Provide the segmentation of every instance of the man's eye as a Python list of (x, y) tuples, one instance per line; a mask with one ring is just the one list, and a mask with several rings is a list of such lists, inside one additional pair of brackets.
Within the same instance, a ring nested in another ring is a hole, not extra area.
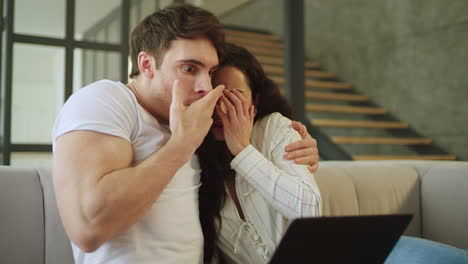
[(195, 70), (195, 68), (193, 66), (189, 65), (184, 65), (183, 67), (183, 71), (188, 72), (194, 72)]

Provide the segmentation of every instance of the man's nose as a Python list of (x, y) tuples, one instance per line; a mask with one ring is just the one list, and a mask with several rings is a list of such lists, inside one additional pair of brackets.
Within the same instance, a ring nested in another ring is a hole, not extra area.
[(211, 81), (211, 76), (209, 75), (205, 76), (203, 76), (199, 79), (195, 88), (197, 90), (195, 90), (197, 94), (201, 94), (203, 96), (210, 92), (213, 88)]

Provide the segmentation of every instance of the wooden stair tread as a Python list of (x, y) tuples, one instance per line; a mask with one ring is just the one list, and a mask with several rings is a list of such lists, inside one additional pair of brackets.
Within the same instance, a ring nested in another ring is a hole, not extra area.
[(320, 67), (320, 63), (315, 61), (306, 61), (305, 66), (309, 68), (318, 68)]
[(268, 47), (274, 48), (278, 48), (282, 49), (283, 48), (283, 44), (281, 42), (269, 40), (265, 40), (256, 38), (249, 37), (249, 38), (230, 35), (226, 35), (226, 41), (229, 42), (239, 45), (244, 46)]
[(272, 65), (266, 65), (262, 66), (265, 72), (268, 74), (268, 73), (273, 74), (284, 74), (284, 67), (280, 66)]
[[(320, 78), (334, 78), (336, 77), (333, 73), (325, 72), (314, 70), (309, 70), (305, 69), (305, 77)], [(266, 73), (273, 74), (279, 74), (283, 75), (285, 73), (285, 69), (283, 66), (269, 65), (263, 65), (263, 68)]]
[[(258, 55), (257, 58), (260, 62), (284, 65), (283, 52), (284, 45), (283, 44), (278, 36), (274, 35), (258, 33), (240, 31), (228, 29), (225, 29), (227, 41), (237, 43), (237, 42), (242, 43), (241, 47), (249, 44), (247, 43), (252, 43), (253, 45), (266, 46), (280, 49), (272, 53), (277, 54), (281, 57), (270, 57), (263, 55)], [(313, 61), (305, 61), (305, 67), (310, 68), (320, 68), (320, 63)], [(265, 52), (260, 51), (261, 47), (250, 47), (246, 46), (245, 48), (249, 49), (252, 52), (258, 52), (261, 54), (265, 54)], [(268, 51), (266, 54), (270, 54)]]
[[(328, 81), (310, 80), (305, 80), (305, 83), (306, 87), (313, 88), (320, 88), (338, 90), (347, 90), (351, 89), (351, 85), (349, 83), (337, 82)], [(284, 77), (278, 76), (269, 76), (269, 78), (276, 82), (278, 84), (283, 84), (284, 82)]]
[(320, 78), (324, 79), (328, 79), (335, 78), (336, 76), (335, 74), (328, 72), (312, 70), (306, 70), (305, 73), (305, 77)]
[(310, 121), (312, 125), (322, 127), (339, 127), (362, 128), (375, 128), (398, 129), (402, 129), (410, 127), (407, 123), (399, 122), (380, 121), (352, 120), (345, 120), (323, 119), (315, 119)]
[(348, 137), (334, 136), (330, 138), (334, 143), (341, 144), (385, 144), (408, 145), (428, 145), (432, 143), (432, 140), (427, 138), (406, 138), (384, 137)]
[(456, 156), (454, 155), (354, 155), (353, 158), (355, 160), (456, 160)]
[(277, 56), (281, 56), (282, 58), (283, 54), (284, 56), (283, 49), (275, 48), (253, 47), (255, 46), (253, 46), (245, 46), (246, 49), (256, 56), (260, 55)]
[(284, 65), (284, 58), (282, 57), (273, 56), (261, 55), (255, 55), (256, 59), (262, 64), (282, 65)]
[(343, 93), (332, 93), (322, 92), (306, 91), (305, 94), (307, 98), (325, 100), (333, 100), (344, 101), (359, 102), (363, 102), (368, 101), (368, 97), (364, 95), (349, 94)]
[(306, 80), (305, 82), (306, 86), (313, 88), (320, 88), (333, 89), (344, 90), (351, 89), (351, 85), (349, 83), (341, 82), (320, 81), (315, 80)]
[[(262, 64), (267, 65), (284, 66), (285, 62), (283, 57), (263, 55), (256, 55), (257, 60)], [(315, 61), (306, 61), (304, 65), (306, 69), (316, 69), (320, 68), (320, 63), (319, 63)]]
[(306, 104), (306, 110), (309, 111), (329, 112), (338, 113), (365, 114), (376, 115), (385, 114), (388, 112), (385, 108), (371, 107), (362, 107), (352, 106), (332, 105), (316, 104), (312, 104), (308, 103), (310, 104)]
[(276, 35), (265, 33), (250, 32), (239, 30), (229, 29), (225, 28), (224, 31), (226, 35), (251, 38), (264, 39), (274, 41), (278, 41), (281, 39)]

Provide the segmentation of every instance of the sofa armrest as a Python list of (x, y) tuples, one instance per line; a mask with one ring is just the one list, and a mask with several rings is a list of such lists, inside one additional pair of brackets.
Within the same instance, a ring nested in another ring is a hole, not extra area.
[(468, 162), (441, 162), (430, 164), (425, 170), (421, 170), (421, 177), (422, 181), (421, 185), (422, 219), (422, 235), (425, 238), (462, 248), (468, 249)]
[(52, 171), (50, 167), (38, 167), (36, 169), (40, 179), (43, 191), (44, 205), (44, 217), (45, 223), (44, 227), (45, 233), (45, 262), (48, 264), (70, 264), (74, 263), (71, 245), (69, 240), (65, 232), (58, 210), (54, 190), (52, 175)]
[(42, 190), (38, 175), (34, 169), (30, 168), (13, 168), (5, 166), (0, 166), (0, 259), (0, 263), (29, 263), (40, 264), (45, 263), (44, 248), (44, 241), (45, 237), (44, 230), (43, 197)]

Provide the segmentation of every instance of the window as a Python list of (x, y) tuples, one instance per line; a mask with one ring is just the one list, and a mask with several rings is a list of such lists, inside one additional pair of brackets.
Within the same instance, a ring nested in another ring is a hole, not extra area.
[(38, 1), (22, 0), (0, 0), (0, 14), (4, 17), (0, 21), (1, 32), (0, 37), (0, 150), (0, 158), (3, 164), (19, 166), (47, 165), (51, 158), (51, 130), (57, 113), (65, 101), (73, 92), (90, 83), (100, 79), (110, 79), (126, 83), (128, 79), (128, 40), (131, 29), (144, 17), (158, 9), (160, 5), (160, 0), (108, 0), (104, 1), (84, 0), (42, 0)]

